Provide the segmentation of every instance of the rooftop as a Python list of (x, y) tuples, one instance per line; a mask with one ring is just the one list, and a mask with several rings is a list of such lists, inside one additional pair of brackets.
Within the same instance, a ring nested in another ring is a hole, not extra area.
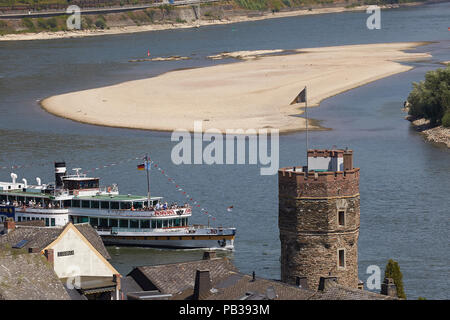
[[(13, 247), (22, 242), (21, 248), (27, 250), (31, 248), (41, 251), (55, 240), (56, 240), (66, 227), (42, 227), (36, 226), (16, 225), (15, 229), (7, 234), (3, 235), (0, 235), (0, 246), (5, 247)], [(105, 259), (111, 259), (111, 258), (100, 237), (95, 230), (87, 223), (73, 225), (77, 228), (77, 229)]]
[(202, 293), (202, 299), (209, 300), (385, 300), (393, 298), (387, 296), (363, 290), (345, 287), (333, 282), (323, 290), (306, 289), (277, 280), (267, 279), (241, 273), (236, 268), (227, 258), (212, 258), (202, 260), (154, 266), (143, 266), (135, 268), (124, 280), (124, 290), (136, 295), (140, 292), (147, 292), (157, 290), (162, 294), (173, 294), (171, 299), (178, 300), (193, 299), (197, 271), (202, 272), (209, 271), (210, 287), (204, 296)]
[(194, 287), (196, 271), (198, 269), (206, 269), (210, 270), (212, 279), (223, 278), (237, 271), (236, 267), (226, 258), (212, 258), (214, 259), (169, 264), (152, 266), (143, 266), (135, 268), (128, 276), (132, 277), (145, 291), (154, 290), (156, 289), (165, 294), (178, 294), (186, 290)]
[(62, 283), (58, 278), (52, 267), (46, 262), (44, 257), (39, 253), (26, 253), (12, 249), (2, 249), (0, 253), (0, 300), (71, 300)]

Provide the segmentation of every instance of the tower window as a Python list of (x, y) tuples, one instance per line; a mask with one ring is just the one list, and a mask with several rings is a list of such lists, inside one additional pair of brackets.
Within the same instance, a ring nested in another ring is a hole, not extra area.
[(343, 249), (339, 249), (338, 252), (338, 266), (341, 268), (345, 268), (345, 250)]
[(338, 222), (339, 226), (345, 226), (345, 211), (338, 211)]

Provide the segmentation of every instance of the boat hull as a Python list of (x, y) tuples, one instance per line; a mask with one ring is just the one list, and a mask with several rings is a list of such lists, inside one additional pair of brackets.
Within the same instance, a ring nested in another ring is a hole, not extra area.
[(165, 235), (157, 236), (127, 236), (105, 235), (101, 235), (103, 241), (105, 245), (132, 246), (145, 247), (166, 248), (189, 249), (198, 249), (203, 248), (205, 249), (234, 250), (234, 236), (230, 235), (207, 235), (185, 236), (169, 236)]

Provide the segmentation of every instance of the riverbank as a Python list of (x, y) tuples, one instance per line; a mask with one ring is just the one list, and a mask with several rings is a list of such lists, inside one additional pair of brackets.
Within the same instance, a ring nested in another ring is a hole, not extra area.
[[(233, 23), (298, 16), (346, 12), (363, 11), (367, 9), (368, 5), (358, 6), (351, 6), (344, 4), (342, 6), (307, 8), (301, 9), (294, 8), (286, 11), (275, 12), (261, 11), (237, 10), (233, 8), (226, 9), (215, 6), (204, 8), (198, 20), (198, 13), (194, 7), (186, 6), (173, 9), (166, 12), (162, 8), (160, 12), (155, 9), (135, 13), (121, 14), (112, 13), (99, 16), (100, 22), (109, 27), (96, 29), (88, 28), (96, 25), (99, 20), (95, 21), (98, 17), (92, 19), (85, 17), (85, 21), (84, 25), (88, 27), (81, 30), (63, 31), (57, 31), (53, 32), (49, 31), (35, 33), (15, 33), (0, 35), (0, 41), (45, 40), (55, 39), (74, 38), (93, 36), (122, 34), (151, 31), (191, 28), (198, 28), (204, 26), (229, 24)], [(412, 2), (400, 4), (381, 5), (380, 8), (387, 9), (423, 5), (423, 2)], [(64, 17), (62, 21), (55, 21), (54, 24), (64, 24)], [(146, 20), (154, 22), (150, 24), (144, 24)]]
[(438, 144), (444, 145), (448, 148), (450, 148), (450, 128), (446, 128), (442, 126), (436, 126), (434, 127), (430, 126), (430, 121), (422, 118), (418, 119), (408, 115), (405, 119), (411, 122), (411, 124), (415, 130), (419, 132), (424, 135), (426, 141)]
[[(290, 104), (300, 91), (306, 86), (308, 87), (308, 107), (316, 106), (324, 99), (362, 85), (412, 68), (398, 62), (430, 58), (428, 53), (407, 53), (403, 51), (424, 44), (418, 42), (400, 43), (357, 45), (301, 49), (289, 54), (263, 55), (256, 58), (233, 63), (193, 69), (173, 71), (151, 78), (126, 82), (111, 86), (53, 96), (41, 101), (41, 106), (47, 111), (58, 116), (85, 123), (106, 126), (163, 131), (172, 131), (178, 129), (193, 131), (195, 121), (203, 121), (203, 130), (214, 128), (223, 131), (230, 129), (253, 129), (274, 128), (284, 132), (305, 130), (305, 120), (302, 116), (304, 104)], [(310, 123), (309, 129), (322, 129)]]

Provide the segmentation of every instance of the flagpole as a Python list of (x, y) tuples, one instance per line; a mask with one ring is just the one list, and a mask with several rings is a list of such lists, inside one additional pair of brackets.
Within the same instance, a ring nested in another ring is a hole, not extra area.
[(306, 128), (306, 157), (307, 169), (309, 172), (308, 154), (308, 125), (307, 108), (307, 87), (305, 86), (305, 110)]
[(145, 159), (145, 167), (147, 175), (147, 179), (148, 195), (148, 203), (147, 207), (150, 208), (150, 190), (149, 173), (149, 169), (148, 158), (148, 154), (146, 154)]

